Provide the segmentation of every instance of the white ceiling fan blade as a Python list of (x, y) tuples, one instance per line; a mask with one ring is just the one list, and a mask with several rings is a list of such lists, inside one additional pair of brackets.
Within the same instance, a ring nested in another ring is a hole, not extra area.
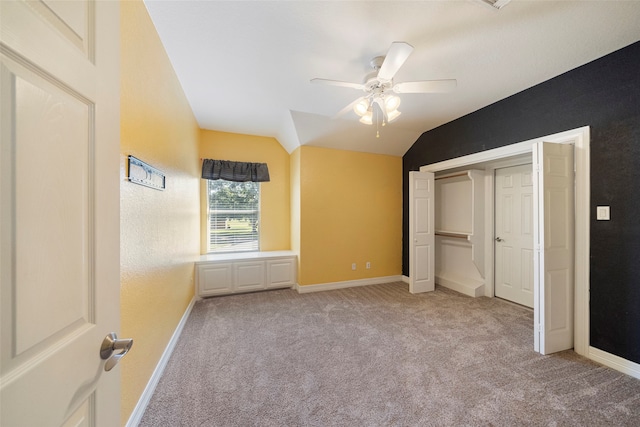
[(393, 86), (393, 91), (397, 93), (444, 93), (453, 91), (457, 86), (457, 81), (454, 79), (448, 79), (444, 80), (432, 80), (408, 82), (399, 83)]
[(322, 84), (336, 86), (345, 87), (362, 90), (365, 88), (363, 84), (347, 82), (333, 80), (325, 79), (315, 78), (310, 80), (311, 83), (318, 84)]
[(383, 63), (377, 75), (378, 79), (385, 81), (390, 81), (412, 52), (414, 47), (405, 42), (393, 42), (386, 55)]
[(336, 119), (345, 114), (353, 110), (354, 106), (363, 99), (366, 97), (360, 97), (355, 100), (349, 104), (333, 116), (332, 115), (331, 120)]

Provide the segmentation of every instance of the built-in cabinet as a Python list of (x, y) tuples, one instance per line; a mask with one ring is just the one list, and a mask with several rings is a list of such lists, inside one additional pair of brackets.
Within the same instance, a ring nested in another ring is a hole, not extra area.
[(268, 252), (204, 255), (195, 263), (196, 275), (196, 294), (201, 297), (256, 291), (270, 289), (292, 287), (296, 282), (296, 274), (297, 258), (296, 254), (290, 251), (275, 251)]
[(468, 170), (459, 172), (436, 176), (435, 181), (435, 274), (436, 283), (474, 297), (484, 295), (485, 276), (484, 278), (485, 258), (484, 178), (485, 174), (483, 170)]

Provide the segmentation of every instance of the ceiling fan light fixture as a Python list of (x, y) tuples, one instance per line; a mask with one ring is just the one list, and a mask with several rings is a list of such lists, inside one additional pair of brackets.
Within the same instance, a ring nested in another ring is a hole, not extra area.
[(363, 117), (367, 112), (369, 108), (369, 104), (368, 99), (364, 98), (360, 100), (360, 101), (356, 103), (354, 107), (354, 111), (358, 116)]
[(387, 113), (397, 110), (401, 102), (401, 98), (395, 95), (391, 95), (386, 97), (384, 102)]
[(373, 114), (372, 109), (369, 109), (360, 119), (359, 121), (364, 124), (368, 125), (372, 125), (373, 123)]
[(387, 122), (391, 122), (397, 118), (401, 115), (401, 112), (397, 110), (392, 110), (394, 111), (387, 112)]

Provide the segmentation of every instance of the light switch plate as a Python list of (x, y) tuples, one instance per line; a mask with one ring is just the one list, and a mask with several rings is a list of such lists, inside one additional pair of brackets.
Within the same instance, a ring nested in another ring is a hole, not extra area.
[(608, 206), (597, 206), (597, 213), (596, 211), (597, 220), (610, 220), (610, 207)]

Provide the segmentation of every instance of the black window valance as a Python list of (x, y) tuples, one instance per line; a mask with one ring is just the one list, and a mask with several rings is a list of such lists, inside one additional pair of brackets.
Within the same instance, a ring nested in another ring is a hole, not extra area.
[(239, 162), (224, 160), (203, 159), (202, 170), (202, 179), (216, 180), (220, 179), (237, 182), (245, 182), (249, 181), (256, 182), (268, 182), (270, 179), (267, 164), (262, 163)]

